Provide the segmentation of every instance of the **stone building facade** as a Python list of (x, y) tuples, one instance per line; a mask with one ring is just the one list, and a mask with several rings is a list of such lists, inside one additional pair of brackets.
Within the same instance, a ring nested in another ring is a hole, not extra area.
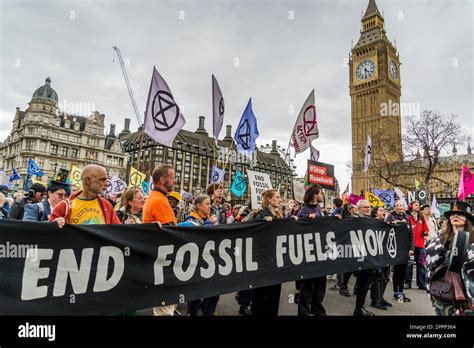
[(95, 111), (88, 117), (78, 116), (65, 113), (58, 108), (58, 95), (51, 85), (51, 80), (47, 78), (44, 85), (38, 88), (34, 93), (25, 111), (17, 107), (14, 116), (12, 129), (9, 135), (0, 145), (0, 167), (10, 176), (14, 167), (20, 175), (26, 174), (28, 159), (33, 159), (45, 174), (42, 180), (46, 180), (61, 168), (69, 170), (73, 164), (80, 168), (88, 164), (98, 164), (104, 166), (110, 175), (116, 174), (122, 176), (126, 175), (126, 156), (123, 151), (122, 145), (115, 133), (115, 125), (111, 124), (108, 134), (105, 136), (105, 115)]

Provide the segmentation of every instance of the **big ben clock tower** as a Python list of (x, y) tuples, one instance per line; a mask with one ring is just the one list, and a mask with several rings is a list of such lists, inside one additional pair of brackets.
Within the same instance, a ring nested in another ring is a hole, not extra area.
[[(386, 188), (387, 184), (378, 173), (385, 163), (393, 163), (403, 160), (401, 139), (400, 97), (401, 93), (399, 56), (396, 49), (388, 39), (385, 30), (384, 19), (380, 13), (374, 0), (370, 0), (367, 9), (361, 21), (361, 33), (357, 44), (352, 48), (349, 62), (351, 107), (352, 139), (352, 192), (357, 194), (370, 188)], [(372, 145), (371, 161), (368, 171), (364, 171), (365, 146), (369, 135), (371, 137)]]

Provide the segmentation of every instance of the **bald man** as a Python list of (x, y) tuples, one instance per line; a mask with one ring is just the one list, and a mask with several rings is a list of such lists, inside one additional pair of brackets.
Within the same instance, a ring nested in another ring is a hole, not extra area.
[(82, 169), (81, 178), (83, 189), (71, 195), (69, 199), (62, 201), (54, 208), (49, 221), (56, 221), (61, 229), (66, 223), (75, 224), (120, 224), (120, 221), (115, 213), (111, 204), (105, 199), (101, 197), (107, 186), (107, 174), (104, 167), (97, 165), (88, 165)]

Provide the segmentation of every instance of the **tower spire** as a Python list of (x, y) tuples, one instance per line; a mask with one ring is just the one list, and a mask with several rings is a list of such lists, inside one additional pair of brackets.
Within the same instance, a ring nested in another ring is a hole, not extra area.
[(369, 0), (369, 3), (367, 9), (363, 18), (363, 20), (372, 17), (373, 15), (377, 15), (381, 17), (383, 17), (382, 16), (379, 11), (377, 6), (375, 0)]
[(379, 10), (376, 4), (375, 0), (369, 0), (367, 8), (364, 15), (361, 20), (362, 26), (362, 32), (372, 29), (376, 27), (383, 31), (384, 29), (384, 19)]

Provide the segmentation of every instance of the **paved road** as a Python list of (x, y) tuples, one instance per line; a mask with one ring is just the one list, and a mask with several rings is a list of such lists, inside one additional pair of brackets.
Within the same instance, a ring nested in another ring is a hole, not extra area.
[[(376, 315), (435, 315), (434, 310), (426, 292), (416, 288), (405, 290), (406, 295), (413, 301), (409, 303), (399, 303), (392, 298), (392, 283), (390, 282), (387, 287), (385, 298), (394, 305), (386, 311), (370, 307), (370, 291), (367, 296), (366, 307)], [(324, 305), (328, 315), (352, 315), (355, 303), (355, 296), (347, 297), (341, 296), (338, 291), (331, 291), (330, 289), (334, 284), (336, 280), (329, 280)], [(282, 285), (279, 315), (286, 315), (290, 316), (297, 315), (297, 305), (293, 303), (294, 283), (286, 283)], [(238, 315), (239, 308), (235, 299), (235, 294), (221, 295), (216, 314), (221, 316), (234, 315)], [(151, 310), (144, 310), (137, 313), (140, 315), (152, 315)], [(349, 284), (349, 289), (352, 291), (355, 281), (353, 276)], [(186, 307), (180, 304), (179, 311), (184, 314), (186, 313)]]

